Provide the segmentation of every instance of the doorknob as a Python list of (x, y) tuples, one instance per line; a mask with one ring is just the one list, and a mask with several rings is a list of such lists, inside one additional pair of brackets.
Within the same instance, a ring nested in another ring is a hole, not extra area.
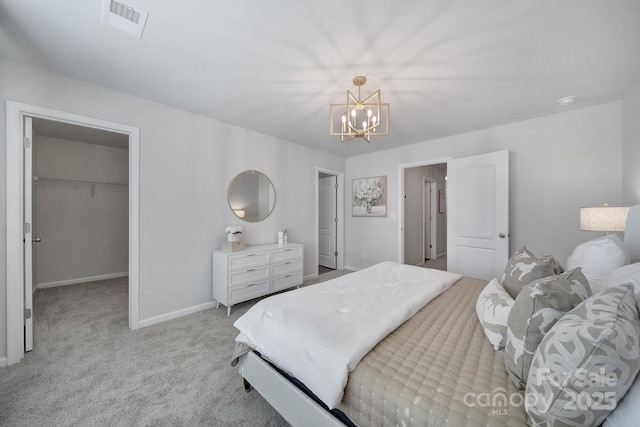
[(37, 238), (32, 238), (32, 242), (38, 243), (42, 241), (43, 240), (39, 237), (35, 237)]
[(504, 233), (500, 233), (499, 236), (501, 238), (505, 238), (506, 237)]

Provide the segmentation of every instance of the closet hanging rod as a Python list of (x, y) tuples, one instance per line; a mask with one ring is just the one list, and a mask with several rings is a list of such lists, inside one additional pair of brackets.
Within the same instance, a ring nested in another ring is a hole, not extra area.
[(123, 186), (127, 186), (127, 183), (119, 183), (103, 181), (76, 180), (69, 179), (51, 178), (47, 177), (33, 176), (34, 181), (45, 181), (53, 183), (77, 184), (96, 185), (106, 185)]

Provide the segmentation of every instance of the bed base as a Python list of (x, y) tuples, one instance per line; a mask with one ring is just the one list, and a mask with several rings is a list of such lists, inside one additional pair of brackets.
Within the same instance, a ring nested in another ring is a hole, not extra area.
[[(346, 427), (343, 423), (328, 412), (284, 377), (275, 369), (254, 352), (249, 352), (239, 357), (239, 371), (245, 382), (245, 391), (249, 392), (252, 387), (277, 411), (294, 427), (311, 427), (315, 426), (322, 427)], [(247, 383), (251, 384), (247, 390)]]

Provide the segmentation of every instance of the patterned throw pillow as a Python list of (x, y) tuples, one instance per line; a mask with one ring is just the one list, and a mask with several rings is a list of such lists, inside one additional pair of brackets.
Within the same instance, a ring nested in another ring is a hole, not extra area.
[(514, 303), (514, 299), (509, 295), (497, 279), (492, 279), (479, 294), (476, 304), (476, 311), (485, 334), (496, 351), (504, 347), (506, 340), (506, 334), (508, 317), (511, 309)]
[(543, 277), (551, 276), (562, 272), (562, 267), (556, 259), (550, 256), (546, 256), (539, 259), (524, 247), (512, 255), (505, 268), (501, 281), (502, 285), (513, 298), (516, 298), (525, 285)]
[(640, 320), (635, 305), (635, 298), (632, 285), (624, 284), (609, 289), (585, 301), (564, 316), (544, 338), (535, 354), (526, 390), (525, 409), (532, 425), (599, 426), (624, 397), (640, 368)]
[(525, 388), (533, 356), (539, 344), (544, 336), (564, 314), (572, 309), (591, 295), (590, 287), (586, 278), (579, 268), (556, 276), (550, 276), (539, 279), (525, 286), (515, 300), (508, 319), (507, 336), (505, 348), (505, 366), (509, 375), (515, 386), (519, 389)]

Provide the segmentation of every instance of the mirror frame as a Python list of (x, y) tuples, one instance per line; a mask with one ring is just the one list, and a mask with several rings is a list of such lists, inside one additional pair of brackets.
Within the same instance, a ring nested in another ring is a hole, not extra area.
[[(227, 189), (227, 199), (228, 205), (231, 210), (236, 217), (244, 221), (251, 223), (255, 223), (260, 222), (264, 220), (270, 216), (273, 211), (274, 211), (277, 199), (277, 195), (275, 187), (272, 181), (263, 173), (257, 170), (249, 169), (248, 170), (244, 170), (236, 174), (229, 182)], [(231, 205), (230, 196), (231, 186), (239, 176), (247, 172), (262, 175), (267, 181), (271, 187), (273, 191), (273, 205), (269, 211), (265, 216), (254, 221), (249, 220), (241, 217), (236, 213), (234, 209)]]

